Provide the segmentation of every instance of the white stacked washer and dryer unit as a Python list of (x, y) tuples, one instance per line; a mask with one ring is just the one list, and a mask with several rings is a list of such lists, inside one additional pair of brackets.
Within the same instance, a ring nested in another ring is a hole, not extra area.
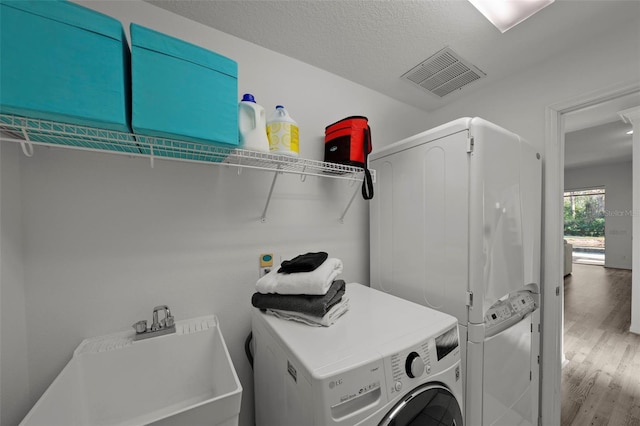
[(455, 316), (458, 320), (461, 338), (465, 415), (465, 425), (537, 425), (539, 401), (539, 344), (541, 181), (541, 156), (525, 141), (517, 135), (479, 118), (462, 118), (390, 145), (371, 154), (371, 168), (376, 170), (377, 190), (370, 207), (371, 269), (371, 286), (384, 291)]
[(257, 426), (374, 426), (378, 425), (393, 426), (463, 426), (461, 351), (456, 318), (357, 283), (346, 284), (345, 296), (349, 298), (349, 310), (330, 327), (314, 327), (278, 318), (253, 308), (252, 318), (254, 366), (255, 416)]

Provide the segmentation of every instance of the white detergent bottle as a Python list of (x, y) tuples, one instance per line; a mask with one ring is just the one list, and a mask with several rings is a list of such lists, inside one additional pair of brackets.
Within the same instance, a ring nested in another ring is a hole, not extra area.
[(269, 141), (269, 145), (271, 153), (288, 155), (297, 157), (299, 154), (299, 131), (297, 123), (290, 117), (286, 109), (281, 105), (277, 105), (273, 114), (267, 123), (267, 133)]
[(252, 94), (246, 93), (239, 104), (238, 120), (240, 148), (250, 150), (264, 152), (269, 152), (269, 142), (266, 131), (266, 116), (264, 108), (255, 102), (255, 98)]

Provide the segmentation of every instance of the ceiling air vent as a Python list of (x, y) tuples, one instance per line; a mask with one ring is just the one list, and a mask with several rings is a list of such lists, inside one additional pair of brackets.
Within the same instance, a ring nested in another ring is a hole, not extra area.
[(472, 82), (480, 79), (486, 76), (486, 74), (460, 57), (460, 56), (447, 46), (403, 75), (402, 78), (441, 98), (463, 87)]

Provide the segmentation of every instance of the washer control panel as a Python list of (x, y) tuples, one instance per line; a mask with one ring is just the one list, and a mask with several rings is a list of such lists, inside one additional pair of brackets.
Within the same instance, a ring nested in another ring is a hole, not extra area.
[(407, 357), (405, 363), (405, 371), (407, 375), (411, 378), (417, 378), (421, 376), (425, 371), (425, 363), (421, 357), (417, 352), (413, 351)]
[(434, 337), (429, 338), (414, 346), (399, 352), (396, 352), (385, 358), (385, 371), (387, 378), (387, 392), (391, 399), (399, 393), (403, 393), (420, 383), (428, 381), (431, 376), (448, 368), (460, 360), (459, 335), (457, 323)]
[(425, 374), (429, 374), (427, 370), (431, 371), (430, 341), (431, 339), (427, 339), (417, 346), (404, 351), (392, 354), (389, 358), (391, 378), (388, 391), (392, 395), (402, 391), (411, 380), (419, 378)]
[(459, 336), (457, 323), (453, 323), (437, 335), (420, 340), (422, 336), (405, 340), (406, 346), (398, 345), (397, 339), (380, 348), (379, 357), (355, 368), (346, 370), (323, 379), (323, 393), (333, 419), (342, 419), (373, 405), (405, 394), (416, 386), (429, 380), (434, 375), (451, 367), (460, 361)]

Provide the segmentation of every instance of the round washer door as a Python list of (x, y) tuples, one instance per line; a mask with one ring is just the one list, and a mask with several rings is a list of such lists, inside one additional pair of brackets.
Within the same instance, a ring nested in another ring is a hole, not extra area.
[(414, 389), (410, 392), (389, 411), (379, 424), (379, 426), (463, 426), (462, 415), (458, 402), (453, 394), (445, 387), (439, 384), (431, 383), (426, 383)]

